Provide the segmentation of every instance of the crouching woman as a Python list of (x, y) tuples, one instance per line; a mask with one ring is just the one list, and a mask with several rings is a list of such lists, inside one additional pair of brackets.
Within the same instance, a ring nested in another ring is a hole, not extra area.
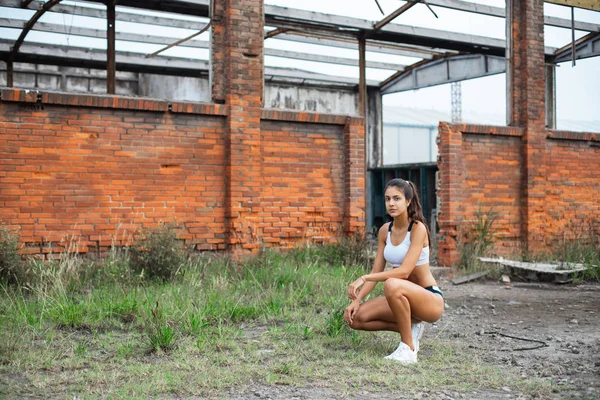
[[(386, 210), (393, 221), (383, 225), (378, 232), (378, 247), (376, 256), (371, 272), (351, 283), (348, 289), (348, 296), (352, 301), (345, 311), (344, 319), (352, 329), (372, 331), (390, 331), (399, 332), (401, 341), (397, 349), (385, 358), (404, 364), (416, 363), (419, 349), (419, 340), (423, 333), (425, 322), (433, 323), (441, 318), (444, 308), (444, 302), (442, 294), (429, 268), (429, 255), (430, 237), (416, 188), (413, 183), (399, 179), (393, 179), (387, 183), (384, 194)], [(372, 290), (378, 282), (384, 282), (384, 296), (361, 302)], [(392, 268), (384, 272), (386, 262), (390, 263)]]

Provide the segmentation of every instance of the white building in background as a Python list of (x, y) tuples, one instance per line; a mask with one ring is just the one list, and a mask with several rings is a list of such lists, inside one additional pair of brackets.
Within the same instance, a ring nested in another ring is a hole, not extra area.
[[(451, 113), (430, 109), (422, 109), (393, 106), (383, 106), (383, 166), (395, 166), (436, 163), (438, 152), (437, 143), (438, 125), (440, 121), (451, 121)], [(559, 119), (556, 124), (559, 130), (586, 132), (600, 132), (600, 121), (582, 121)], [(465, 123), (505, 126), (505, 116), (500, 114), (487, 114), (468, 112), (463, 118)]]

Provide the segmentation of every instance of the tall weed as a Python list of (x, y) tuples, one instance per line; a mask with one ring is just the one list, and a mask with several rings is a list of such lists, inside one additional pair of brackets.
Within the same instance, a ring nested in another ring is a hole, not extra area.
[(498, 213), (494, 210), (484, 211), (481, 205), (477, 212), (476, 219), (472, 225), (466, 227), (466, 229), (463, 233), (463, 238), (459, 246), (460, 257), (459, 266), (462, 269), (470, 272), (480, 270), (481, 268), (478, 258), (487, 255), (493, 244), (495, 238), (496, 230), (494, 225), (498, 217)]
[(9, 230), (6, 226), (2, 225), (0, 228), (0, 281), (4, 281), (10, 284), (18, 284), (26, 280), (26, 275), (21, 257), (18, 252), (19, 248), (18, 240), (19, 238), (18, 234)]
[(144, 322), (144, 331), (147, 337), (150, 351), (169, 351), (174, 349), (176, 344), (176, 337), (175, 324), (167, 319), (165, 311), (158, 301), (150, 312), (146, 314)]

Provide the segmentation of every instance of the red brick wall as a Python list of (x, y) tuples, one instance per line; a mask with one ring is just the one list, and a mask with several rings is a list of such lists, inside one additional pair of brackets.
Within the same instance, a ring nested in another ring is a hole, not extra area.
[(546, 215), (545, 220), (546, 231), (552, 233), (545, 236), (544, 245), (551, 248), (555, 248), (565, 240), (586, 240), (592, 233), (600, 238), (600, 134), (567, 132), (549, 131), (546, 157), (550, 171), (547, 178), (547, 185), (544, 199)]
[[(342, 235), (364, 227), (364, 141), (363, 119), (332, 115), (261, 110), (258, 134), (258, 173), (240, 183), (254, 182), (252, 200), (228, 207), (239, 212), (238, 224), (232, 228), (227, 222), (227, 202), (236, 197), (228, 194), (226, 166), (229, 161), (226, 136), (229, 107), (222, 105), (158, 101), (114, 96), (91, 96), (4, 89), (0, 106), (0, 221), (18, 230), (29, 254), (60, 252), (69, 236), (79, 243), (77, 251), (104, 253), (110, 246), (130, 243), (139, 229), (157, 227), (161, 221), (181, 224), (180, 235), (189, 246), (201, 250), (233, 250), (229, 238), (243, 244), (287, 248), (305, 242), (330, 242)], [(243, 218), (251, 213), (257, 216), (253, 221)]]
[[(461, 225), (473, 217), (473, 210), (480, 204), (502, 211), (498, 226), (501, 230), (495, 250), (501, 255), (519, 250), (528, 254), (554, 253), (561, 242), (597, 235), (600, 228), (600, 210), (598, 206), (600, 195), (600, 155), (598, 151), (600, 134), (548, 131), (545, 126), (545, 72), (543, 0), (524, 0), (511, 2), (510, 40), (511, 50), (508, 54), (507, 81), (510, 85), (510, 124), (518, 127), (498, 128), (440, 123), (440, 156), (439, 165), (441, 181), (439, 192), (441, 202), (440, 221), (440, 265), (454, 265), (459, 258), (458, 249)], [(475, 139), (467, 133), (488, 134), (493, 136)], [(495, 139), (494, 135), (505, 135), (509, 137)]]
[(262, 228), (265, 243), (281, 247), (291, 247), (303, 240), (318, 241), (329, 241), (341, 234), (344, 211), (344, 171), (343, 126), (295, 123), (275, 121), (263, 121), (261, 128), (263, 134), (262, 143), (263, 177), (262, 199), (264, 206)]
[[(129, 241), (138, 229), (155, 227), (162, 221), (168, 223), (173, 221), (186, 225), (182, 237), (190, 244), (197, 245), (199, 249), (224, 249), (224, 208), (225, 186), (223, 171), (225, 153), (223, 129), (225, 118), (221, 115), (186, 114), (49, 105), (40, 106), (0, 102), (0, 176), (1, 182), (0, 219), (11, 226), (20, 228), (20, 236), (34, 254), (41, 248), (47, 253), (53, 245), (59, 250), (61, 241), (73, 234), (80, 242), (80, 251), (97, 251)], [(89, 96), (53, 96), (70, 102), (85, 101)], [(160, 102), (147, 102), (144, 106), (160, 106)]]
[(458, 248), (460, 242), (466, 240), (466, 236), (476, 222), (479, 210), (486, 216), (496, 212), (497, 220), (494, 227), (497, 231), (497, 239), (494, 250), (498, 255), (508, 256), (520, 247), (521, 164), (522, 160), (520, 149), (522, 130), (517, 128), (498, 127), (460, 124), (454, 125), (442, 122), (439, 126), (440, 154), (438, 159), (440, 186), (438, 192), (441, 202), (441, 208), (439, 216), (440, 237), (439, 244), (439, 264), (448, 266), (455, 264), (459, 257)]
[[(523, 128), (497, 127), (461, 124), (453, 125), (441, 122), (439, 126), (440, 155), (438, 161), (440, 173), (440, 187), (438, 191), (441, 203), (439, 219), (440, 234), (439, 245), (439, 265), (454, 266), (459, 258), (459, 244), (466, 239), (463, 233), (475, 224), (479, 208), (487, 214), (490, 209), (498, 213), (498, 219), (494, 226), (496, 232), (493, 253), (499, 256), (517, 257), (526, 249), (522, 235), (524, 219), (528, 214), (522, 213), (523, 195), (522, 187), (523, 141)], [(542, 238), (535, 248), (528, 247), (532, 253), (553, 253), (564, 240), (580, 240), (593, 234), (600, 235), (600, 160), (600, 134), (549, 131), (545, 133), (547, 139), (543, 159), (548, 163), (539, 170), (547, 168), (550, 172), (539, 179), (543, 184), (543, 195), (537, 198), (536, 215), (536, 237)]]

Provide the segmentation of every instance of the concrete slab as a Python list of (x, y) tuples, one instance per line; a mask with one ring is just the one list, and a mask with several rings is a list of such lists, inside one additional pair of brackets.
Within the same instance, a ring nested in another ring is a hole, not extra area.
[(554, 264), (548, 263), (534, 263), (503, 259), (504, 258), (491, 258), (479, 257), (480, 261), (487, 264), (494, 264), (508, 272), (513, 276), (519, 277), (529, 281), (553, 281), (557, 283), (566, 283), (572, 281), (572, 274), (583, 271), (587, 269), (586, 265), (575, 263), (558, 263)]

